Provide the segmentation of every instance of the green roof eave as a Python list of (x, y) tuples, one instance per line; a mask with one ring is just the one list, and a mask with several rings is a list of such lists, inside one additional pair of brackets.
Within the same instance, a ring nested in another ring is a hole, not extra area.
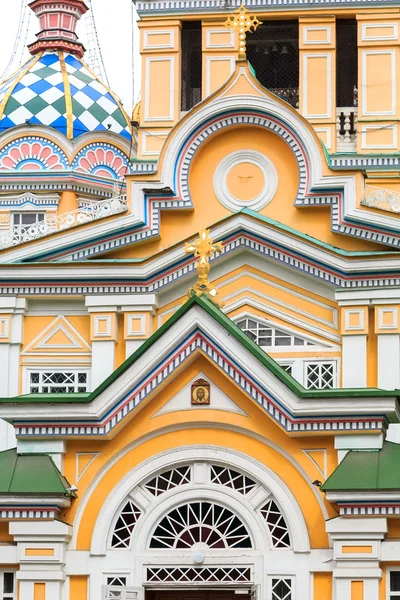
[(384, 442), (382, 449), (370, 451), (353, 450), (349, 452), (323, 485), (321, 489), (326, 492), (390, 490), (400, 490), (400, 471), (398, 467), (400, 460), (400, 444), (389, 442)]
[(0, 403), (46, 403), (50, 404), (71, 403), (90, 403), (114, 382), (123, 373), (130, 367), (150, 348), (185, 314), (195, 305), (199, 306), (222, 326), (236, 339), (262, 364), (288, 387), (298, 398), (335, 398), (358, 397), (400, 397), (400, 390), (382, 390), (374, 388), (347, 389), (347, 388), (323, 390), (307, 390), (291, 376), (282, 369), (279, 364), (246, 335), (240, 328), (205, 296), (192, 295), (172, 316), (121, 365), (91, 393), (85, 394), (49, 394), (31, 395), (0, 399)]
[(17, 494), (62, 495), (67, 494), (70, 486), (67, 480), (61, 475), (50, 456), (46, 455), (32, 454), (17, 454), (16, 448), (0, 452), (0, 494)]

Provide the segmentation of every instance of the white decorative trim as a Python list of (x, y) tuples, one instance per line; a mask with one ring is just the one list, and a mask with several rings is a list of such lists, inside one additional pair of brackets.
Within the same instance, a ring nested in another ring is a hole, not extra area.
[[(93, 333), (95, 337), (110, 337), (112, 333), (112, 319), (111, 315), (93, 315)], [(106, 327), (104, 331), (101, 331), (100, 327), (100, 323), (105, 323)]]
[[(381, 23), (377, 22), (375, 23), (362, 23), (362, 36), (361, 38), (363, 42), (378, 41), (398, 41), (398, 22), (388, 23)], [(390, 29), (394, 30), (392, 35), (376, 36), (378, 35), (372, 36), (367, 35), (367, 31), (370, 29)]]
[[(167, 29), (163, 30), (145, 31), (144, 34), (143, 46), (143, 50), (164, 49), (174, 49), (175, 41), (175, 33), (173, 29)], [(169, 43), (163, 44), (153, 44), (149, 43), (149, 37), (155, 35), (169, 35), (170, 39)]]
[[(211, 63), (220, 61), (225, 62), (230, 62), (230, 77), (235, 69), (235, 58), (231, 56), (217, 56), (215, 57), (206, 57), (206, 88), (205, 92), (208, 97), (211, 93)], [(221, 86), (226, 82), (221, 81)]]
[(141, 151), (142, 155), (147, 156), (155, 156), (159, 155), (161, 150), (159, 151), (153, 151), (147, 150), (147, 139), (155, 136), (160, 138), (163, 137), (165, 142), (165, 140), (169, 132), (164, 130), (160, 131), (156, 130), (151, 130), (151, 132), (143, 131), (141, 139)]
[[(172, 121), (175, 117), (174, 105), (175, 97), (175, 56), (167, 57), (145, 57), (145, 71), (146, 75), (145, 84), (145, 103), (144, 120), (149, 122), (166, 121)], [(149, 116), (150, 103), (150, 86), (151, 82), (150, 71), (150, 66), (151, 62), (170, 62), (170, 76), (169, 105), (170, 109), (168, 115), (161, 115), (154, 117)]]
[(10, 319), (9, 315), (4, 317), (0, 317), (0, 339), (8, 339), (10, 336)]
[[(320, 119), (328, 119), (332, 118), (332, 55), (331, 51), (326, 53), (321, 53), (303, 54), (303, 78), (302, 82), (303, 96), (303, 109), (302, 111), (305, 118)], [(316, 58), (325, 58), (327, 67), (327, 90), (326, 88), (327, 102), (326, 110), (324, 113), (314, 114), (308, 112), (308, 83), (309, 61)]]
[[(303, 45), (330, 45), (332, 40), (331, 38), (332, 26), (303, 26)], [(309, 40), (307, 36), (309, 31), (324, 31), (327, 33), (325, 41), (324, 39), (317, 40)]]
[[(278, 176), (275, 167), (270, 159), (266, 156), (256, 151), (247, 149), (234, 152), (228, 155), (220, 162), (215, 171), (213, 182), (214, 190), (219, 201), (230, 211), (235, 212), (244, 208), (249, 208), (253, 210), (260, 210), (270, 202), (275, 195), (278, 183)], [(264, 185), (260, 193), (256, 196), (248, 201), (242, 201), (234, 197), (229, 190), (227, 183), (227, 178), (232, 168), (243, 163), (249, 163), (256, 166), (261, 170), (264, 177)]]
[[(363, 308), (359, 309), (345, 309), (345, 331), (364, 331), (365, 327), (365, 312)], [(350, 323), (350, 319), (351, 315), (359, 315), (359, 325), (353, 327)]]
[(61, 196), (60, 194), (42, 195), (36, 195), (30, 192), (26, 192), (20, 195), (4, 196), (0, 196), (0, 209), (6, 208), (10, 208), (14, 211), (37, 211), (38, 207), (43, 211), (56, 210), (59, 204)]
[[(330, 127), (314, 127), (314, 129), (317, 134), (320, 133), (326, 133), (326, 142), (325, 147), (329, 150), (331, 150), (332, 146), (332, 131)], [(324, 143), (322, 139), (320, 138), (322, 142), (323, 143)]]
[[(396, 91), (397, 87), (396, 66), (396, 49), (389, 49), (387, 50), (362, 50), (362, 102), (363, 116), (394, 116), (396, 111)], [(367, 57), (374, 55), (387, 55), (391, 56), (391, 79), (392, 77), (391, 86), (392, 90), (391, 99), (391, 109), (389, 110), (369, 111), (367, 103), (368, 79), (367, 68)]]
[[(397, 138), (398, 132), (396, 123), (386, 125), (362, 125), (361, 135), (362, 143), (362, 149), (373, 149), (377, 150), (388, 149), (397, 149)], [(379, 144), (381, 145), (373, 144), (367, 144), (367, 133), (370, 131), (378, 130), (383, 130), (392, 131), (392, 142), (388, 144)]]
[[(398, 328), (398, 308), (388, 308), (378, 307), (378, 323), (379, 329), (386, 330), (394, 330)], [(386, 325), (384, 324), (383, 319), (385, 313), (393, 314), (393, 320), (392, 324)]]
[[(234, 31), (229, 29), (223, 28), (217, 29), (206, 29), (206, 49), (217, 49), (228, 48), (235, 49), (235, 36)], [(213, 44), (211, 41), (211, 34), (229, 34), (229, 42), (222, 44)]]
[[(142, 336), (146, 335), (146, 315), (141, 314), (139, 315), (131, 314), (127, 316), (127, 327), (126, 336), (133, 337)], [(135, 331), (132, 327), (134, 320), (135, 322), (139, 321), (140, 325), (140, 329)]]

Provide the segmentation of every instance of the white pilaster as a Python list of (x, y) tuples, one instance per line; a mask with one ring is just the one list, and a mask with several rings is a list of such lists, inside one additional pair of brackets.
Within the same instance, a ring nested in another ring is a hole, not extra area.
[(362, 388), (367, 387), (367, 335), (347, 335), (342, 337), (342, 383), (343, 387), (354, 388)]
[(91, 383), (92, 391), (105, 380), (115, 369), (115, 357), (116, 345), (115, 341), (111, 340), (105, 341), (92, 341), (92, 364)]
[(395, 389), (399, 389), (400, 385), (400, 336), (397, 334), (378, 334), (378, 387), (382, 389), (386, 389), (390, 390)]
[(326, 529), (333, 543), (336, 565), (333, 571), (333, 600), (352, 600), (351, 594), (352, 582), (357, 581), (363, 582), (363, 600), (379, 600), (379, 588), (382, 572), (380, 568), (382, 540), (387, 532), (386, 518), (346, 518), (338, 517), (326, 522)]
[(19, 583), (19, 600), (34, 600), (35, 584), (39, 583), (45, 585), (45, 600), (63, 600), (63, 587), (65, 579), (66, 548), (72, 534), (72, 527), (59, 521), (25, 522), (19, 521), (17, 522), (10, 522), (9, 531), (17, 545), (17, 552), (19, 568), (17, 572), (17, 579)]

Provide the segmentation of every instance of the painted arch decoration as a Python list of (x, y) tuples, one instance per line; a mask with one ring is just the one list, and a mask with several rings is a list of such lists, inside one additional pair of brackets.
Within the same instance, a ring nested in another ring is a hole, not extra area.
[(15, 171), (65, 171), (72, 170), (100, 177), (119, 180), (124, 178), (130, 170), (129, 156), (111, 142), (90, 142), (80, 149), (74, 157), (54, 141), (42, 135), (23, 135), (6, 144), (0, 151), (0, 172)]

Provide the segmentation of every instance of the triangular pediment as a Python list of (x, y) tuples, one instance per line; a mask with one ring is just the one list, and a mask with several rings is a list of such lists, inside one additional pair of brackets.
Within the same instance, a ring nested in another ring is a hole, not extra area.
[(72, 324), (63, 315), (59, 315), (27, 346), (21, 354), (23, 355), (40, 354), (57, 354), (70, 352), (87, 354), (91, 352), (91, 347)]
[[(192, 378), (189, 384), (185, 386), (170, 400), (153, 415), (155, 417), (174, 412), (191, 411), (217, 410), (241, 415), (242, 416), (248, 416), (245, 412), (230, 398), (208, 377), (201, 371)], [(207, 381), (210, 387), (209, 398), (210, 396), (209, 404), (193, 404), (192, 399), (192, 386), (199, 380)]]
[(289, 434), (299, 435), (331, 433), (336, 430), (360, 429), (364, 432), (380, 430), (387, 421), (397, 421), (397, 393), (374, 389), (346, 390), (307, 390), (289, 375), (211, 302), (204, 297), (193, 296), (128, 359), (92, 393), (27, 396), (3, 400), (0, 404), (0, 416), (15, 424), (17, 435), (22, 439), (49, 433), (63, 437), (112, 437), (139, 412), (141, 408), (148, 405), (166, 385), (182, 373), (199, 356), (203, 356), (264, 413)]

